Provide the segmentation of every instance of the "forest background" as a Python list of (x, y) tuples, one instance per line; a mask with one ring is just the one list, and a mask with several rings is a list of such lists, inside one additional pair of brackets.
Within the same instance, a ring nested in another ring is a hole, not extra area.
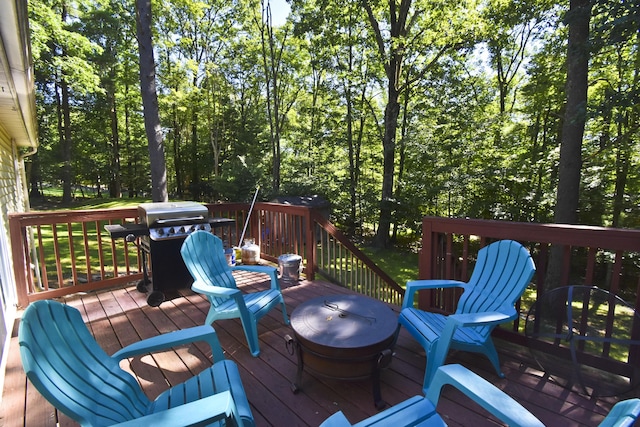
[[(159, 108), (170, 198), (205, 202), (250, 201), (258, 184), (264, 201), (280, 195), (320, 195), (332, 203), (332, 220), (353, 236), (370, 236), (382, 229), (390, 239), (419, 233), (422, 216), (466, 217), (531, 222), (553, 222), (558, 194), (560, 153), (565, 122), (570, 4), (541, 0), (520, 1), (342, 0), (291, 0), (288, 20), (274, 26), (269, 1), (241, 0), (167, 0), (153, 3), (153, 36)], [(149, 156), (141, 98), (136, 33), (136, 4), (122, 0), (29, 0), (30, 21), (36, 81), (40, 148), (28, 163), (31, 197), (38, 197), (47, 186), (62, 186), (64, 203), (70, 203), (74, 188), (91, 189), (96, 197), (149, 197), (151, 185)], [(586, 102), (579, 105), (586, 123), (574, 161), (581, 175), (575, 223), (638, 228), (640, 73), (640, 4), (625, 0), (570, 1), (588, 6), (588, 88)]]

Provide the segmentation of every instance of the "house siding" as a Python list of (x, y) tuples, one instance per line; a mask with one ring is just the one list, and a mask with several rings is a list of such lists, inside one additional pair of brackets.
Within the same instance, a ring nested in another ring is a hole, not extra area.
[(16, 315), (17, 305), (16, 285), (13, 271), (8, 218), (9, 213), (29, 211), (29, 203), (26, 195), (25, 174), (23, 157), (34, 153), (37, 146), (37, 128), (34, 77), (30, 47), (27, 1), (0, 0), (0, 68), (4, 85), (0, 91), (0, 387), (3, 383), (7, 356), (8, 344)]
[(8, 340), (15, 316), (17, 300), (14, 276), (13, 277), (12, 260), (10, 246), (8, 214), (11, 212), (24, 211), (24, 198), (22, 188), (24, 175), (20, 171), (24, 169), (17, 166), (22, 166), (22, 162), (18, 160), (17, 150), (11, 139), (0, 124), (0, 305), (2, 310), (0, 314), (0, 377), (4, 372), (4, 366), (6, 362), (6, 352), (8, 348)]

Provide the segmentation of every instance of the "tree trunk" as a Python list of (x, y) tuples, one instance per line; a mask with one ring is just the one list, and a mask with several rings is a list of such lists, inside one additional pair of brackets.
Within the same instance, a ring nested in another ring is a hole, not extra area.
[(63, 160), (62, 177), (63, 189), (62, 204), (69, 204), (72, 200), (72, 145), (71, 124), (69, 100), (69, 92), (67, 84), (63, 77), (60, 83), (61, 93), (61, 105), (60, 105), (62, 117), (62, 135), (61, 135)]
[(117, 112), (117, 105), (115, 93), (115, 89), (112, 83), (114, 83), (113, 76), (108, 89), (107, 97), (110, 107), (109, 111), (110, 115), (112, 139), (111, 177), (110, 178), (109, 189), (110, 197), (115, 198), (121, 198), (121, 182), (120, 159), (120, 145)]
[(265, 73), (267, 102), (267, 112), (270, 128), (270, 137), (272, 160), (272, 190), (274, 194), (278, 194), (280, 187), (280, 143), (279, 108), (280, 104), (279, 79), (278, 65), (280, 61), (280, 57), (276, 57), (276, 51), (274, 29), (272, 25), (271, 5), (269, 0), (261, 2), (262, 8), (262, 18), (260, 24), (262, 55), (263, 64)]
[[(581, 153), (586, 116), (589, 60), (589, 25), (591, 13), (591, 4), (589, 0), (570, 0), (570, 9), (566, 17), (566, 21), (569, 27), (567, 54), (566, 106), (562, 129), (557, 196), (555, 211), (555, 223), (573, 224), (577, 223), (578, 219), (579, 196), (582, 160)], [(555, 245), (551, 248), (545, 285), (546, 289), (550, 289), (567, 284), (561, 283), (563, 260), (563, 247)]]
[[(137, 196), (137, 189), (139, 186), (135, 179), (135, 174), (134, 159), (137, 159), (137, 154), (134, 154), (134, 150), (132, 149), (131, 138), (130, 117), (129, 106), (129, 102), (124, 102), (125, 132), (125, 144), (127, 156), (127, 159), (128, 197), (133, 198)], [(125, 84), (125, 98), (128, 98), (129, 94), (129, 88), (128, 84)]]
[(28, 178), (30, 186), (29, 197), (41, 197), (42, 193), (39, 186), (41, 182), (41, 173), (39, 157), (37, 151), (31, 158), (31, 162), (25, 162), (26, 170), (26, 174)]
[(151, 27), (152, 19), (151, 0), (136, 0), (136, 14), (137, 34), (140, 60), (139, 62), (140, 72), (141, 94), (143, 103), (145, 130), (147, 135), (151, 169), (152, 201), (157, 202), (168, 201), (165, 155), (160, 123), (155, 77), (155, 67), (152, 40)]
[(175, 171), (176, 187), (176, 194), (178, 198), (182, 198), (184, 193), (183, 188), (183, 182), (181, 166), (181, 155), (179, 147), (180, 145), (180, 131), (181, 133), (178, 117), (177, 106), (174, 102), (172, 109), (173, 131), (173, 136), (172, 140), (173, 146), (173, 166)]
[(389, 82), (389, 99), (386, 107), (384, 120), (385, 128), (383, 143), (383, 172), (382, 195), (380, 205), (380, 209), (379, 224), (375, 238), (374, 245), (381, 248), (387, 247), (390, 242), (390, 232), (393, 215), (394, 201), (393, 191), (395, 170), (395, 153), (397, 122), (399, 114), (400, 106), (398, 102), (398, 91), (395, 89), (396, 85)]
[(555, 223), (577, 223), (582, 160), (581, 153), (586, 116), (589, 60), (589, 25), (591, 13), (591, 4), (589, 0), (570, 0), (570, 9), (566, 18), (569, 30), (567, 57), (566, 108), (562, 129), (562, 140), (560, 152), (559, 175), (555, 213)]
[(412, 5), (412, 0), (402, 0), (398, 9), (393, 1), (389, 2), (391, 20), (392, 24), (390, 29), (392, 41), (387, 52), (381, 33), (380, 26), (375, 18), (371, 7), (366, 1), (363, 4), (376, 37), (379, 54), (388, 58), (388, 63), (384, 65), (388, 83), (388, 96), (384, 119), (383, 154), (383, 177), (378, 228), (373, 242), (374, 246), (381, 248), (389, 246), (390, 242), (390, 231), (395, 203), (394, 195), (395, 154), (397, 123), (400, 109), (400, 105), (398, 101), (400, 92), (400, 78), (405, 46), (403, 38), (407, 32), (407, 17)]
[(200, 178), (200, 174), (198, 164), (198, 114), (195, 108), (192, 112), (191, 139), (191, 150), (192, 148), (191, 157), (191, 196), (200, 201), (202, 192)]
[(616, 161), (615, 168), (616, 172), (615, 179), (615, 188), (613, 200), (612, 227), (617, 228), (620, 226), (620, 221), (624, 206), (625, 191), (629, 170), (629, 163), (632, 155), (631, 152), (629, 137), (629, 132), (623, 131), (628, 129), (629, 121), (628, 122), (629, 115), (625, 114), (623, 123), (618, 122), (618, 137), (619, 143), (616, 149)]

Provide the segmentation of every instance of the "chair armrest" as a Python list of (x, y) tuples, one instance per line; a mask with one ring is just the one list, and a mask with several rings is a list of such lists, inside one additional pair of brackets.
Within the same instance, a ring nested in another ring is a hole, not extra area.
[(484, 326), (497, 325), (506, 322), (515, 318), (516, 313), (508, 314), (496, 311), (497, 312), (470, 313), (452, 314), (447, 317), (447, 322), (454, 322), (458, 327), (479, 326)]
[(236, 288), (230, 288), (218, 286), (211, 285), (203, 282), (204, 281), (196, 281), (192, 284), (191, 289), (195, 292), (203, 294), (214, 297), (225, 298), (230, 298), (234, 297), (238, 294), (242, 294), (240, 290)]
[(436, 372), (429, 388), (426, 392), (427, 397), (436, 407), (443, 387), (447, 385), (451, 385), (459, 390), (479, 405), (502, 421), (511, 426), (545, 426), (526, 409), (511, 397), (480, 376), (458, 364), (440, 366)]
[(213, 359), (215, 362), (225, 359), (216, 333), (212, 326), (208, 325), (203, 325), (171, 332), (163, 334), (143, 340), (137, 342), (123, 348), (111, 356), (114, 359), (119, 361), (125, 358), (141, 354), (145, 354), (160, 350), (164, 350), (173, 347), (197, 341), (205, 341), (211, 346)]
[(270, 277), (270, 285), (272, 289), (280, 290), (280, 286), (279, 282), (277, 278), (277, 269), (271, 266), (253, 265), (239, 265), (231, 267), (231, 271), (243, 271), (259, 273), (265, 274)]
[(633, 426), (635, 422), (640, 414), (640, 399), (636, 398), (629, 399), (617, 402), (609, 413), (605, 418), (597, 427), (612, 427)]
[(114, 425), (122, 427), (151, 426), (155, 425), (178, 426), (205, 425), (224, 419), (236, 421), (228, 425), (241, 425), (234, 402), (229, 391), (225, 391), (220, 393), (172, 408)]
[(459, 287), (464, 287), (467, 283), (455, 280), (442, 280), (439, 279), (435, 280), (423, 280), (407, 281), (406, 286), (405, 295), (403, 301), (402, 308), (413, 307), (415, 294), (419, 290), (444, 288)]
[(445, 425), (440, 415), (437, 414), (435, 406), (425, 396), (414, 396), (368, 418), (352, 425), (341, 411), (336, 413), (324, 421), (320, 427), (377, 427), (400, 426), (441, 426)]
[(231, 269), (233, 271), (237, 270), (260, 273), (269, 274), (272, 272), (277, 272), (276, 268), (271, 266), (255, 265), (248, 265), (242, 264), (240, 265), (232, 266)]
[(338, 411), (328, 418), (323, 421), (320, 427), (352, 427), (352, 425), (346, 417), (342, 411)]

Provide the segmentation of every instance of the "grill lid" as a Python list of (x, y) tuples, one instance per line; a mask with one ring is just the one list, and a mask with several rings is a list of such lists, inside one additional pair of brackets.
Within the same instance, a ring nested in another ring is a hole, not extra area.
[(138, 205), (138, 212), (141, 222), (146, 224), (150, 227), (157, 226), (161, 226), (178, 223), (200, 223), (207, 222), (208, 218), (208, 211), (207, 207), (199, 203), (190, 201), (181, 201), (177, 202), (167, 202), (145, 203)]

